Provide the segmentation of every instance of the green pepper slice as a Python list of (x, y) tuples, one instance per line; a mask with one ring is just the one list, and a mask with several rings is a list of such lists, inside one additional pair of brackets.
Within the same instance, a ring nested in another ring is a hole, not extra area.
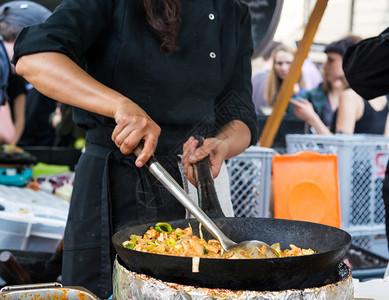
[[(170, 224), (166, 223), (157, 223), (155, 226), (155, 230), (161, 233), (170, 233), (172, 230), (172, 228)], [(165, 229), (165, 230), (163, 229), (164, 227)]]
[(124, 246), (124, 247), (129, 249), (131, 250), (135, 248), (137, 241), (137, 240), (136, 236), (133, 236), (132, 241), (122, 245)]

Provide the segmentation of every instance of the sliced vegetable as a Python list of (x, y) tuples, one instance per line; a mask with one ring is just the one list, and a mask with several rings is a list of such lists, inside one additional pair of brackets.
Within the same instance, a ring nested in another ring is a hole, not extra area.
[(176, 240), (175, 242), (174, 238), (171, 238), (167, 240), (166, 243), (167, 245), (171, 247), (172, 246), (176, 245)]
[(202, 225), (203, 224), (199, 223), (199, 233), (200, 239), (203, 239), (202, 229)]
[[(161, 233), (170, 233), (172, 230), (172, 228), (170, 224), (166, 223), (157, 223), (155, 226), (155, 230)], [(165, 229), (165, 230), (163, 229), (164, 227)]]
[(150, 245), (145, 246), (145, 249), (148, 251), (150, 251), (156, 248), (158, 246), (154, 244)]
[(123, 246), (126, 248), (131, 249), (131, 250), (135, 248), (137, 241), (137, 239), (135, 235), (133, 236), (131, 241), (127, 241), (123, 242)]

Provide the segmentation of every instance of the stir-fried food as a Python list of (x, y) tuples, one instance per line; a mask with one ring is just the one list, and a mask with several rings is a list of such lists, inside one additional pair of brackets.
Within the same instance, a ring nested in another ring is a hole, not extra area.
[[(207, 241), (203, 238), (200, 227), (200, 237), (193, 234), (190, 224), (187, 228), (183, 229), (179, 228), (173, 229), (169, 223), (158, 223), (153, 227), (151, 227), (143, 236), (131, 235), (129, 240), (125, 241), (122, 245), (126, 248), (144, 252), (168, 255), (191, 257), (212, 258), (221, 258), (222, 252), (222, 248), (219, 242), (215, 239), (211, 239)], [(316, 253), (311, 249), (302, 249), (292, 244), (290, 245), (290, 249), (281, 250), (279, 242), (271, 245), (279, 257), (285, 257), (307, 255)], [(233, 254), (225, 253), (222, 258), (230, 258)], [(267, 249), (259, 249), (260, 252)]]

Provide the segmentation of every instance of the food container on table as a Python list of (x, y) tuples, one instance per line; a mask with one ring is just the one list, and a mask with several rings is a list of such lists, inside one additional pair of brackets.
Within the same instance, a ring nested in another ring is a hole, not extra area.
[(74, 300), (101, 300), (99, 298), (86, 289), (81, 287), (65, 287), (58, 283), (48, 283), (44, 284), (20, 285), (10, 286), (6, 286), (0, 290), (0, 300), (18, 300), (22, 299), (27, 300), (49, 300), (53, 299)]
[(62, 238), (64, 233), (69, 207), (69, 202), (60, 198), (43, 191), (35, 191), (31, 189), (0, 185), (0, 249), (49, 252), (53, 253), (56, 249), (59, 242)]

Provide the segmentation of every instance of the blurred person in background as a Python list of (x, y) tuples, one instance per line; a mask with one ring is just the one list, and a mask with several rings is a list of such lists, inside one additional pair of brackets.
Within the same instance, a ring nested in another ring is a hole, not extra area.
[(74, 123), (73, 118), (72, 120), (73, 107), (69, 105), (58, 102), (55, 111), (51, 114), (50, 119), (50, 123), (55, 130), (56, 134), (56, 139), (53, 146), (60, 147), (67, 147), (79, 149), (83, 148), (85, 141), (85, 131)]
[[(260, 108), (263, 114), (270, 115), (276, 99), (280, 90), (282, 83), (289, 71), (292, 62), (294, 58), (294, 51), (282, 44), (279, 44), (272, 52), (271, 58), (272, 60), (272, 67), (269, 73), (266, 84), (264, 92), (265, 106)], [(303, 93), (305, 85), (301, 75), (294, 88), (294, 95), (299, 95), (302, 91)], [(286, 114), (293, 115), (293, 111), (291, 105), (290, 105), (287, 110)]]
[[(263, 61), (259, 69), (252, 78), (253, 92), (252, 96), (256, 111), (257, 115), (262, 115), (261, 107), (266, 107), (266, 101), (264, 96), (266, 85), (269, 75), (271, 69), (273, 64), (273, 60), (271, 54), (274, 49), (282, 43), (272, 41), (268, 47), (265, 50), (262, 56)], [(302, 68), (302, 73), (305, 89), (309, 90), (315, 87), (322, 82), (322, 76), (320, 71), (313, 61), (308, 58), (304, 61)]]
[[(319, 119), (317, 114), (313, 111), (312, 106), (308, 106), (311, 110), (310, 114), (314, 117), (306, 119), (308, 123), (314, 130), (318, 134), (331, 134), (335, 133), (354, 134), (377, 134), (387, 136), (389, 136), (388, 99), (386, 96), (381, 96), (369, 101), (366, 100), (359, 96), (356, 92), (349, 88), (342, 92), (339, 98), (339, 105), (334, 114), (333, 121), (330, 127), (324, 126), (324, 123)], [(297, 108), (300, 104), (299, 102), (294, 103)]]
[[(7, 104), (9, 107), (14, 128), (12, 138), (6, 142), (14, 147), (15, 147), (23, 133), (25, 126), (25, 114), (26, 100), (25, 81), (18, 75), (16, 73), (13, 65), (10, 65), (6, 92)], [(8, 57), (8, 61), (10, 61), (13, 55), (13, 46), (15, 41), (23, 26), (34, 24), (40, 21), (40, 14), (33, 15), (26, 18), (20, 18), (14, 15), (11, 10), (11, 6), (13, 7), (17, 5), (17, 3), (13, 3), (9, 6), (7, 3), (0, 6), (0, 33), (3, 39), (3, 44)]]
[(14, 137), (15, 133), (15, 128), (14, 124), (12, 120), (12, 116), (8, 99), (7, 91), (10, 71), (11, 67), (7, 53), (3, 43), (3, 39), (0, 35), (0, 146), (10, 143)]
[(388, 100), (387, 96), (381, 96), (368, 101), (360, 96), (353, 90), (349, 88), (342, 93), (338, 109), (334, 116), (334, 120), (331, 131), (336, 133), (355, 134), (361, 133), (366, 134), (377, 134), (387, 136), (389, 136)]
[(302, 68), (302, 73), (305, 89), (306, 90), (310, 90), (314, 88), (320, 84), (323, 80), (322, 74), (318, 67), (317, 66), (310, 58), (306, 58), (304, 61)]
[(339, 103), (338, 107), (334, 113), (333, 119), (330, 127), (324, 125), (322, 121), (314, 110), (312, 105), (306, 105), (306, 104), (293, 99), (289, 100), (294, 104), (296, 111), (301, 108), (306, 116), (312, 116), (304, 119), (313, 129), (315, 134), (331, 134), (335, 133), (352, 134), (377, 134), (387, 136), (389, 136), (388, 100), (387, 96), (381, 96), (369, 101), (365, 100), (349, 87), (341, 93), (339, 97)]
[(11, 71), (9, 78), (9, 83), (7, 91), (8, 97), (8, 101), (10, 105), (11, 113), (15, 129), (14, 135), (12, 139), (9, 143), (12, 148), (15, 149), (24, 131), (25, 127), (25, 120), (26, 98), (25, 81), (19, 76), (14, 72), (14, 68), (12, 66)]
[(271, 41), (265, 49), (262, 55), (263, 60), (259, 70), (252, 78), (252, 82), (253, 88), (252, 96), (255, 108), (258, 115), (262, 113), (260, 108), (266, 106), (266, 102), (264, 97), (264, 93), (268, 77), (273, 64), (271, 55), (273, 50), (281, 44), (279, 42)]
[(42, 94), (34, 88), (31, 84), (26, 84), (26, 127), (17, 145), (23, 148), (31, 146), (45, 146), (49, 147), (54, 146), (56, 138), (56, 133), (54, 128), (50, 124), (50, 117), (56, 108), (57, 102), (50, 98)]
[[(354, 36), (350, 36), (330, 44), (326, 47), (327, 61), (324, 66), (324, 73), (325, 81), (318, 88), (308, 92), (307, 97), (310, 101), (303, 99), (298, 100), (293, 99), (289, 100), (293, 103), (295, 114), (309, 124), (315, 133), (320, 134), (326, 134), (339, 133), (352, 134), (357, 133), (389, 135), (388, 102), (386, 96), (382, 96), (370, 101), (365, 100), (350, 88), (344, 74), (342, 67), (343, 56), (347, 48), (361, 40), (361, 38)], [(321, 117), (318, 115), (321, 109)], [(324, 93), (327, 89), (328, 93)]]
[[(9, 101), (15, 126), (15, 134), (10, 144), (23, 147), (28, 146), (44, 145), (50, 146), (54, 144), (55, 136), (55, 131), (49, 124), (49, 116), (55, 109), (56, 102), (43, 96), (30, 85), (25, 82), (20, 76), (15, 73), (14, 67), (12, 64), (9, 81), (8, 90)], [(33, 1), (9, 1), (0, 6), (0, 32), (4, 39), (4, 45), (11, 60), (13, 53), (13, 46), (18, 36), (24, 27), (38, 24), (44, 22), (51, 13), (47, 8)]]

